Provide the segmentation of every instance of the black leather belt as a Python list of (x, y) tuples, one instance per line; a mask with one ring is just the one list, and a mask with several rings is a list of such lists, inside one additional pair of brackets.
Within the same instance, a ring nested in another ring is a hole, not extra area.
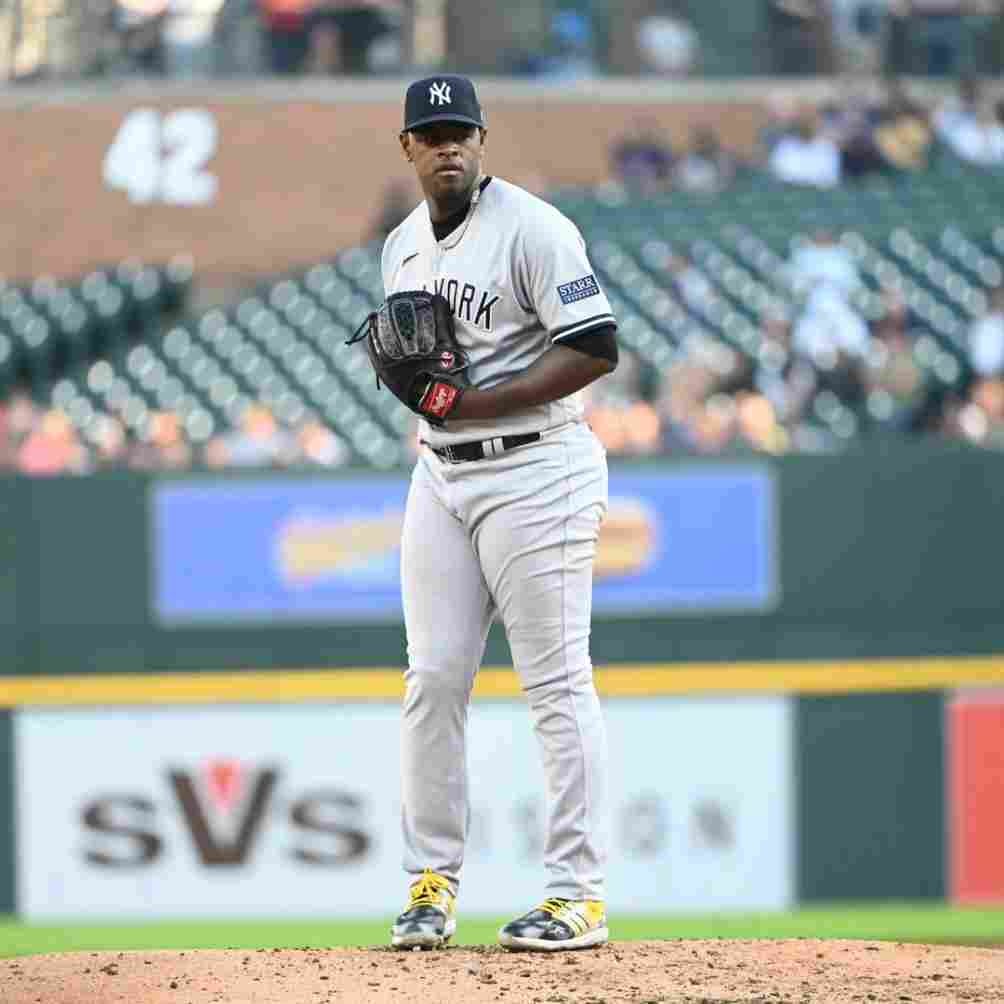
[(492, 457), (509, 450), (541, 440), (541, 433), (534, 433), (497, 437), (482, 441), (475, 441), (436, 448), (427, 443), (437, 456), (452, 463), (468, 462)]

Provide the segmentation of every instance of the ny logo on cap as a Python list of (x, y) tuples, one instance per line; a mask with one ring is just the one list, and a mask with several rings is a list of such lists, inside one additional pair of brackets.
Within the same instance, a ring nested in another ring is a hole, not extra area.
[(452, 103), (451, 92), (451, 85), (445, 81), (434, 83), (430, 86), (429, 96), (431, 104), (443, 105)]

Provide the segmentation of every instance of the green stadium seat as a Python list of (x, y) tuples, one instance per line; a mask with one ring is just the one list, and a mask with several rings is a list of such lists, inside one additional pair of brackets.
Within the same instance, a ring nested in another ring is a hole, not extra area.
[(16, 381), (18, 370), (18, 358), (15, 352), (15, 343), (12, 337), (4, 332), (0, 332), (0, 397), (10, 392)]
[(190, 257), (179, 256), (172, 259), (163, 267), (159, 271), (163, 289), (163, 309), (168, 312), (177, 312), (183, 309), (187, 302), (194, 279), (194, 263)]

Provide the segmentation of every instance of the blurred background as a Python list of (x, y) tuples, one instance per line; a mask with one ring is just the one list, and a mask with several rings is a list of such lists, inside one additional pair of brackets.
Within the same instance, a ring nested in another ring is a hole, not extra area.
[[(1004, 2), (986, 0), (155, 0), (0, 0), (0, 145), (7, 151), (0, 202), (0, 810), (0, 912), (35, 922), (56, 918), (272, 915), (278, 897), (294, 914), (368, 916), (397, 906), (396, 700), (403, 657), (396, 547), (415, 438), (414, 416), (376, 386), (366, 357), (343, 342), (381, 299), (380, 242), (421, 198), (396, 142), (408, 79), (442, 70), (474, 75), (488, 116), (488, 169), (551, 201), (577, 223), (619, 321), (620, 367), (587, 391), (588, 420), (612, 457), (611, 504), (596, 569), (594, 655), (614, 737), (613, 907), (628, 914), (787, 909), (842, 900), (966, 905), (1004, 902), (1004, 646), (1001, 523), (1004, 480)], [(472, 771), (485, 791), (474, 815), (469, 905), (484, 914), (523, 907), (539, 893), (541, 782), (503, 635), (494, 627), (472, 728)], [(991, 911), (965, 936), (1004, 944), (1004, 915)]]

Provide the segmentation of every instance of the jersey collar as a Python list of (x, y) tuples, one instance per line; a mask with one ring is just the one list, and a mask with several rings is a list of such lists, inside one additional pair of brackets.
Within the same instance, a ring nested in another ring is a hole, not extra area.
[[(469, 206), (465, 217), (461, 223), (441, 240), (436, 242), (442, 249), (448, 249), (457, 245), (463, 237), (470, 224), (482, 195), (492, 179), (492, 176), (486, 176), (475, 186)], [(431, 231), (432, 225), (430, 218), (429, 225)]]

